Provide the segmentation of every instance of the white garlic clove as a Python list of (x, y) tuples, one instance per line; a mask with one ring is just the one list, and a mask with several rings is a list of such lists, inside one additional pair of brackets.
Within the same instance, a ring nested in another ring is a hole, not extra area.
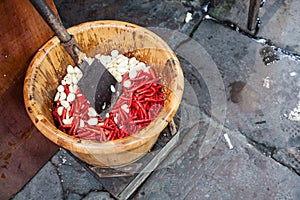
[(65, 80), (61, 80), (61, 85), (66, 85), (66, 81)]
[(69, 65), (67, 67), (67, 73), (70, 74), (74, 73), (74, 69), (73, 66)]
[(77, 79), (76, 75), (73, 75), (72, 78), (72, 83), (76, 85), (78, 84), (78, 80), (80, 79)]
[(90, 125), (97, 125), (98, 123), (98, 119), (96, 118), (91, 118), (86, 122)]
[(129, 77), (130, 79), (134, 79), (137, 75), (137, 71), (134, 69), (136, 68), (132, 69), (129, 71)]
[(96, 111), (93, 107), (89, 107), (91, 108), (88, 108), (88, 116), (93, 117), (97, 116), (97, 112)]
[(60, 92), (57, 92), (54, 98), (54, 101), (58, 101), (60, 97)]
[(70, 105), (68, 101), (64, 100), (62, 100), (61, 103), (62, 106), (67, 109)]
[(69, 93), (67, 97), (67, 101), (69, 102), (73, 102), (74, 101), (76, 96), (75, 95), (74, 93)]
[(60, 92), (60, 96), (59, 100), (61, 101), (66, 99), (67, 96), (65, 92)]
[(85, 122), (81, 119), (80, 120), (80, 124), (79, 125), (80, 127), (84, 127)]
[(63, 119), (62, 122), (67, 125), (73, 124), (72, 123), (73, 119), (71, 118), (67, 118), (69, 119)]
[(57, 110), (58, 115), (61, 116), (62, 116), (62, 115), (64, 108), (63, 106), (59, 106)]
[(126, 80), (125, 82), (124, 80), (124, 87), (129, 88), (131, 84), (131, 81), (130, 80)]
[(117, 50), (112, 50), (111, 52), (111, 56), (114, 57), (116, 57), (119, 53), (119, 51)]
[(63, 92), (64, 91), (64, 87), (61, 85), (60, 84), (57, 88), (58, 93), (59, 92)]

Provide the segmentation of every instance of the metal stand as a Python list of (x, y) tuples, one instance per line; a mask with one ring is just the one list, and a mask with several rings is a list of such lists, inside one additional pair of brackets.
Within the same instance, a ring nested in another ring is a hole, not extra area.
[(102, 184), (105, 189), (116, 198), (121, 200), (130, 198), (151, 174), (168, 155), (176, 146), (180, 140), (181, 136), (180, 132), (177, 132), (177, 126), (172, 118), (167, 128), (163, 130), (158, 139), (156, 143), (151, 150), (144, 157), (137, 161), (127, 166), (115, 169), (107, 168), (108, 169), (99, 168), (91, 166), (87, 166), (87, 169), (91, 171)]

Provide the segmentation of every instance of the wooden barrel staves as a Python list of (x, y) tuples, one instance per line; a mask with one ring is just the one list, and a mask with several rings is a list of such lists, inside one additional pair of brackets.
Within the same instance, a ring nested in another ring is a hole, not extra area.
[(160, 133), (166, 126), (175, 114), (181, 101), (184, 85), (182, 69), (176, 56), (170, 48), (163, 40), (153, 33), (146, 29), (133, 24), (117, 21), (97, 21), (86, 23), (67, 29), (75, 38), (84, 52), (90, 57), (93, 57), (99, 53), (104, 54), (108, 54), (113, 50), (117, 50), (122, 54), (133, 56), (151, 66), (154, 70), (156, 75), (161, 79), (161, 83), (165, 89), (166, 98), (164, 107), (156, 119), (136, 134), (120, 139), (101, 143), (75, 138), (61, 131), (55, 126), (51, 111), (53, 107), (53, 99), (57, 88), (62, 78), (66, 73), (67, 65), (74, 63), (67, 53), (59, 43), (58, 39), (55, 37), (48, 41), (39, 51), (32, 60), (27, 72), (24, 85), (24, 98), (27, 111), (31, 119), (39, 130), (48, 138), (55, 143), (71, 151), (74, 155), (92, 165), (99, 167), (120, 167), (131, 163), (140, 158), (149, 151), (156, 141)]

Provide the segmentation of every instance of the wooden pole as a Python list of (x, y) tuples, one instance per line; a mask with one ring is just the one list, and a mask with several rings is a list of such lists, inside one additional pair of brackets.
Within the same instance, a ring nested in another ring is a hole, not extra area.
[(257, 24), (257, 20), (260, 6), (261, 0), (250, 0), (248, 15), (248, 19), (247, 26), (248, 30), (252, 31), (253, 30), (256, 28)]

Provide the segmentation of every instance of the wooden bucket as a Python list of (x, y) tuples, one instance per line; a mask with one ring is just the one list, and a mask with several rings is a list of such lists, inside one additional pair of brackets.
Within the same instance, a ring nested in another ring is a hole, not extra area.
[(68, 32), (73, 35), (81, 48), (88, 56), (93, 57), (98, 53), (105, 54), (109, 54), (112, 50), (116, 49), (122, 54), (126, 54), (134, 56), (139, 60), (153, 67), (157, 76), (161, 77), (162, 83), (167, 90), (167, 97), (164, 108), (157, 118), (146, 127), (139, 132), (131, 136), (113, 141), (100, 143), (79, 139), (68, 135), (61, 131), (55, 126), (51, 111), (53, 107), (53, 99), (62, 78), (66, 73), (66, 68), (68, 64), (74, 65), (72, 60), (60, 43), (57, 37), (50, 39), (36, 54), (28, 68), (24, 83), (24, 98), (26, 109), (32, 121), (42, 134), (58, 145), (69, 150), (80, 159), (92, 165), (99, 167), (120, 167), (131, 163), (140, 158), (149, 151), (156, 141), (160, 133), (172, 118), (178, 109), (182, 96), (184, 84), (183, 74), (178, 60), (175, 54), (163, 40), (153, 33), (146, 29), (133, 24), (117, 21), (107, 21), (105, 20), (85, 23), (68, 29)]

